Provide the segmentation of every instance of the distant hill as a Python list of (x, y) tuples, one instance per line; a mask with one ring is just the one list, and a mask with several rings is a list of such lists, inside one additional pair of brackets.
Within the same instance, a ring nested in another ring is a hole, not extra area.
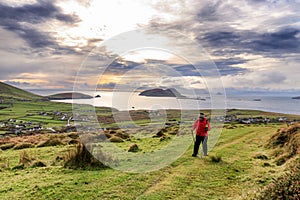
[(45, 97), (49, 99), (50, 100), (58, 100), (75, 99), (89, 99), (93, 98), (92, 96), (80, 93), (73, 92), (75, 93), (70, 92), (68, 93), (61, 93), (47, 96)]
[(142, 96), (159, 97), (186, 97), (182, 95), (177, 91), (177, 90), (173, 88), (167, 89), (156, 88), (154, 89), (146, 90), (140, 93), (139, 95)]
[(32, 93), (18, 88), (7, 84), (2, 82), (0, 82), (0, 99), (4, 99), (2, 100), (8, 99), (25, 100), (39, 100), (43, 99), (43, 97)]

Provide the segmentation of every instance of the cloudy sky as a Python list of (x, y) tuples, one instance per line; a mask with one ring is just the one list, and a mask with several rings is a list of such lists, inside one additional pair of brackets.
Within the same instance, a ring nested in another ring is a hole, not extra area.
[(25, 89), (60, 89), (69, 90), (74, 87), (75, 80), (83, 85), (93, 85), (98, 84), (100, 89), (157, 87), (158, 86), (185, 88), (204, 89), (209, 85), (222, 83), (226, 89), (232, 89), (252, 91), (300, 91), (300, 0), (200, 0), (167, 0), (163, 1), (153, 0), (112, 0), (108, 1), (86, 0), (60, 1), (34, 0), (0, 0), (0, 81), (9, 83)]

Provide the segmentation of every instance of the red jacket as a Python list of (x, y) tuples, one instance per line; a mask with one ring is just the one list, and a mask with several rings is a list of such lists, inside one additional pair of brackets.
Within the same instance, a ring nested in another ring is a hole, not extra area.
[[(199, 119), (195, 121), (193, 127), (191, 128), (195, 129), (196, 127), (196, 135), (204, 136), (208, 136), (208, 131), (211, 128), (210, 125), (209, 121), (208, 121), (205, 117), (203, 121), (199, 121), (201, 120)], [(207, 124), (208, 130), (204, 130), (206, 129), (205, 128)]]

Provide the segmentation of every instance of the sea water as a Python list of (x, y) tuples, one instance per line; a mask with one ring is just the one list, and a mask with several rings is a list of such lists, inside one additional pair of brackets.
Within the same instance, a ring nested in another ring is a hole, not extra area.
[[(294, 99), (290, 96), (271, 94), (264, 94), (254, 95), (246, 94), (216, 95), (212, 96), (208, 95), (204, 95), (201, 99), (180, 99), (172, 97), (151, 97), (139, 96), (139, 93), (135, 92), (108, 92), (102, 91), (100, 92), (87, 92), (86, 94), (93, 96), (100, 95), (100, 98), (67, 100), (59, 100), (59, 102), (87, 104), (99, 107), (112, 107), (121, 110), (133, 110), (144, 109), (148, 110), (169, 109), (195, 110), (212, 109), (244, 109), (268, 111), (273, 112), (289, 114), (295, 114), (300, 115), (300, 100)], [(54, 91), (33, 91), (36, 93), (42, 95), (47, 95), (57, 93), (59, 93)]]

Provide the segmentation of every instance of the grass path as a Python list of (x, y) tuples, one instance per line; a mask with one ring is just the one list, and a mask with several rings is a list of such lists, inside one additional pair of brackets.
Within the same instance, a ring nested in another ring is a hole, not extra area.
[[(269, 183), (274, 176), (278, 176), (283, 167), (276, 166), (271, 158), (264, 160), (255, 159), (254, 156), (259, 153), (269, 156), (270, 151), (263, 146), (269, 137), (276, 132), (278, 126), (273, 125), (261, 126), (256, 126), (244, 127), (240, 126), (233, 129), (224, 129), (218, 142), (213, 150), (209, 154), (210, 156), (202, 159), (191, 157), (192, 147), (179, 159), (169, 166), (157, 171), (139, 174), (133, 174), (121, 172), (112, 169), (96, 170), (79, 170), (65, 169), (59, 166), (49, 166), (42, 168), (26, 168), (22, 170), (4, 170), (0, 171), (1, 175), (0, 184), (0, 199), (142, 199), (240, 199), (245, 199), (248, 192), (253, 190), (254, 188), (263, 186)], [(47, 147), (38, 149), (28, 150), (38, 157), (52, 159), (57, 153), (65, 151), (65, 148), (59, 147)], [(20, 152), (19, 150), (8, 150), (0, 153), (1, 158), (7, 158), (11, 159), (11, 163), (16, 163)], [(210, 158), (217, 155), (222, 156), (222, 162), (212, 162)]]
[[(250, 188), (260, 184), (262, 185), (271, 179), (267, 176), (264, 180), (264, 177), (259, 175), (261, 170), (263, 175), (267, 170), (263, 167), (261, 162), (251, 158), (256, 153), (264, 152), (266, 153), (261, 144), (266, 141), (271, 134), (273, 134), (277, 127), (261, 127), (260, 129), (248, 128), (239, 129), (236, 131), (225, 131), (216, 147), (211, 154), (221, 154), (224, 162), (216, 163), (211, 162), (209, 157), (202, 159), (195, 159), (189, 158), (190, 154), (188, 153), (173, 165), (175, 165), (164, 178), (160, 178), (157, 182), (147, 189), (138, 199), (210, 199), (237, 199), (241, 194), (244, 188), (252, 189)], [(258, 179), (253, 183), (252, 179)], [(276, 170), (280, 170), (279, 166)]]

